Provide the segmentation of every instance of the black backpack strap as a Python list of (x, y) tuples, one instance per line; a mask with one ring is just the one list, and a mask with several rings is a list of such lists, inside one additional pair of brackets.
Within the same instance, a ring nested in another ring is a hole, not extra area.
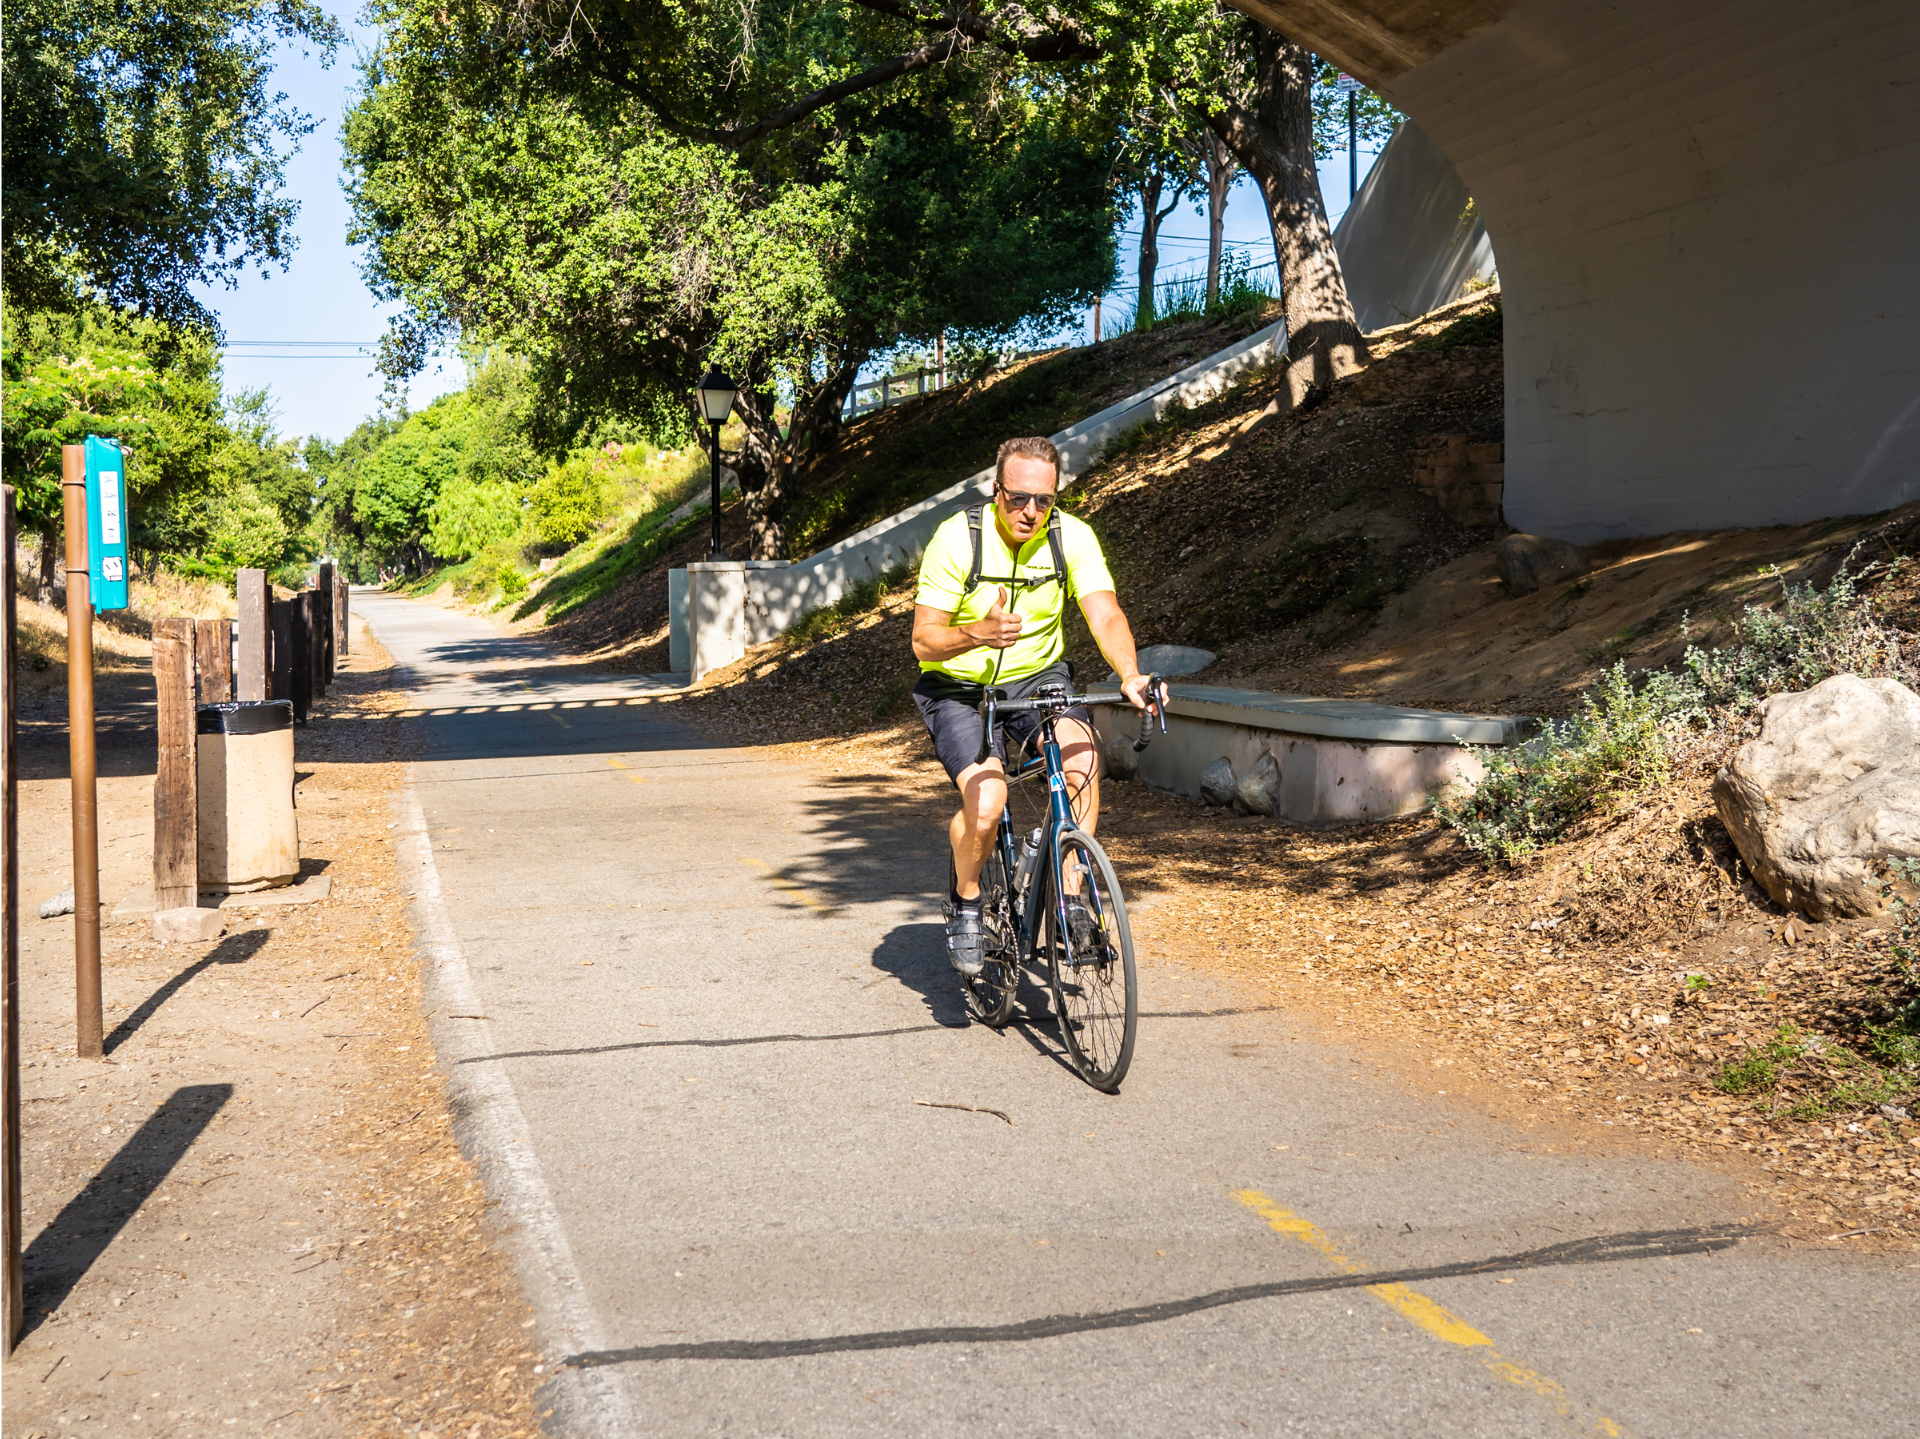
[(982, 548), (983, 504), (974, 504), (965, 509), (971, 544), (971, 561), (962, 595), (969, 596), (980, 581), (982, 569)]
[(1065, 557), (1059, 510), (1056, 504), (1049, 518), (1048, 527), (1048, 539), (1058, 583), (1060, 584), (1063, 597), (1072, 597), (1074, 593)]

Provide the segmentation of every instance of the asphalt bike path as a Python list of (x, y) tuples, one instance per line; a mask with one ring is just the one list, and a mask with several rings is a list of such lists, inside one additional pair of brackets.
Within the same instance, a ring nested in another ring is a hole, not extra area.
[(372, 592), (352, 601), (406, 671), (423, 738), (396, 821), (439, 1048), (466, 1143), (483, 1168), (551, 1359), (548, 1431), (563, 1435), (1906, 1435), (1920, 1433), (1920, 1393), (1910, 1361), (1920, 1266), (1788, 1247), (1741, 1222), (1751, 1208), (1725, 1173), (1679, 1162), (1540, 1153), (1524, 1134), (1378, 1073), (1247, 993), (1143, 953), (1141, 1038), (1122, 1094), (1096, 1094), (1067, 1068), (1039, 985), (1022, 991), (1032, 1021), (999, 1033), (969, 1023), (942, 942), (943, 834), (864, 777), (780, 764), (656, 717), (647, 677), (583, 674), (476, 619)]

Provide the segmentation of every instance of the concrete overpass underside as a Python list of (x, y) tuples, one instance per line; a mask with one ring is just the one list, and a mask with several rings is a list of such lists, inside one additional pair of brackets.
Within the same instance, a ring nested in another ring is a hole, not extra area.
[(1519, 529), (1581, 541), (1670, 531), (1784, 523), (1888, 508), (1920, 497), (1920, 5), (1913, 0), (1537, 0), (1407, 4), (1404, 0), (1229, 0), (1237, 7), (1358, 75), (1414, 118), (1456, 164), (1492, 237), (1505, 298), (1507, 519)]

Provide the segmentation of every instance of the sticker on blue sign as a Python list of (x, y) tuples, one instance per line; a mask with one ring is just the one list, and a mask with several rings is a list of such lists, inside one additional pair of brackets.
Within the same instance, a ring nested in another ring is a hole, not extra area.
[(89, 434), (85, 441), (89, 595), (95, 612), (126, 609), (129, 603), (125, 474), (125, 452), (118, 442)]

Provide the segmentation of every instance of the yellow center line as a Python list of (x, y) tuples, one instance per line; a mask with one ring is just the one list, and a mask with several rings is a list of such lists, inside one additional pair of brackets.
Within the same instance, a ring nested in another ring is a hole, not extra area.
[[(1502, 1355), (1487, 1336), (1437, 1302), (1401, 1283), (1370, 1285), (1366, 1290), (1433, 1338), (1464, 1348), (1484, 1350), (1480, 1361), (1495, 1376), (1548, 1401), (1570, 1432), (1626, 1439), (1630, 1432), (1617, 1422), (1597, 1412), (1551, 1378)], [(1262, 1218), (1275, 1231), (1311, 1247), (1349, 1274), (1365, 1273), (1366, 1265), (1345, 1255), (1314, 1223), (1282, 1207), (1260, 1191), (1249, 1189), (1234, 1192), (1232, 1198)]]
[(611, 766), (625, 772), (625, 777), (631, 782), (642, 785), (646, 782), (644, 778), (629, 771), (627, 766), (621, 760), (609, 758), (606, 762)]
[(841, 912), (838, 907), (828, 905), (809, 894), (798, 883), (781, 876), (765, 861), (753, 856), (740, 856), (741, 862), (765, 873), (772, 885), (791, 895), (823, 917), (830, 917)]

